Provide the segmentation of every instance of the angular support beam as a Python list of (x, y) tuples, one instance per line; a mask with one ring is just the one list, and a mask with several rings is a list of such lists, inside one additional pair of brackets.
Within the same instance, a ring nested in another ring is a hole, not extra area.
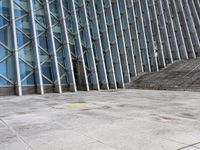
[(117, 41), (118, 48), (120, 55), (122, 68), (124, 79), (124, 81), (125, 83), (130, 82), (130, 74), (129, 67), (126, 50), (124, 38), (124, 34), (122, 28), (122, 24), (120, 19), (119, 8), (118, 4), (116, 0), (112, 0), (110, 4), (112, 6), (111, 8), (113, 16), (114, 22), (114, 28), (116, 35), (117, 39), (116, 43)]
[(64, 11), (63, 6), (63, 2), (62, 0), (58, 0), (58, 6), (60, 18), (63, 34), (62, 34), (64, 42), (63, 41), (65, 54), (66, 59), (65, 59), (67, 67), (67, 73), (69, 80), (70, 87), (70, 91), (76, 92), (77, 91), (75, 79), (73, 66), (72, 61), (71, 55), (69, 42), (67, 30), (66, 25)]
[(65, 24), (67, 31), (68, 41), (67, 45), (71, 46), (70, 47), (70, 52), (72, 60), (76, 85), (77, 90), (82, 90), (89, 91), (88, 77), (87, 76), (85, 63), (82, 49), (80, 37), (78, 27), (77, 17), (76, 12), (75, 5), (73, 0), (62, 0), (63, 7), (64, 11), (65, 18)]
[(92, 41), (91, 40), (91, 36), (89, 30), (89, 26), (86, 9), (85, 2), (84, 0), (75, 0), (76, 11), (77, 17), (79, 17), (78, 21), (79, 27), (79, 34), (81, 38), (81, 41), (83, 53), (85, 60), (85, 65), (87, 70), (88, 76), (88, 80), (89, 86), (91, 90), (98, 90), (100, 89), (99, 84), (99, 82), (96, 68), (94, 56), (93, 49)]
[(94, 2), (96, 14), (97, 19), (98, 23), (101, 44), (103, 52), (105, 64), (106, 68), (107, 76), (109, 84), (109, 88), (113, 88), (116, 89), (117, 87), (117, 85), (115, 75), (115, 70), (113, 64), (113, 60), (111, 52), (110, 42), (109, 39), (108, 30), (106, 22), (105, 13), (103, 8), (103, 4), (102, 1), (96, 0)]
[(188, 4), (189, 2), (191, 12), (195, 26), (197, 33), (197, 34), (199, 38), (200, 41), (200, 18), (198, 17), (198, 13), (196, 9), (195, 4), (193, 0), (188, 0)]
[(180, 0), (172, 0), (176, 2), (173, 3), (176, 4), (177, 11), (179, 16), (180, 22), (182, 29), (183, 34), (186, 46), (189, 59), (190, 58), (196, 58), (195, 52), (191, 38), (191, 36), (188, 28), (186, 19), (183, 8), (182, 3)]
[(155, 0), (155, 6), (158, 19), (160, 32), (161, 34), (162, 43), (165, 57), (165, 60), (166, 64), (170, 64), (174, 62), (173, 61), (172, 53), (169, 41), (167, 28), (166, 25), (166, 21), (164, 15), (163, 8), (160, 0)]
[(133, 1), (131, 0), (126, 0), (126, 4), (129, 22), (130, 31), (132, 44), (133, 49), (134, 57), (136, 63), (136, 67), (137, 73), (144, 72), (143, 64), (142, 60), (142, 56), (141, 51), (139, 38), (138, 34), (138, 30), (136, 21), (136, 17), (134, 9)]
[(150, 17), (148, 4), (146, 0), (141, 0), (141, 7), (143, 14), (144, 27), (146, 38), (147, 45), (149, 53), (150, 60), (151, 64), (151, 70), (154, 71), (159, 71), (158, 62), (157, 63), (156, 49), (154, 43), (154, 39), (152, 29), (151, 23), (151, 19)]
[(107, 26), (109, 37), (110, 44), (112, 57), (113, 59), (113, 64), (115, 72), (115, 75), (117, 83), (117, 87), (121, 87), (124, 88), (124, 81), (123, 72), (121, 64), (121, 60), (119, 52), (117, 43), (117, 39), (115, 29), (113, 17), (112, 7), (110, 1), (106, 0), (101, 0), (103, 5), (104, 5), (105, 14)]
[(175, 0), (168, 0), (168, 3), (170, 7), (170, 11), (172, 20), (174, 25), (174, 31), (176, 36), (177, 42), (179, 49), (179, 51), (181, 59), (188, 59), (188, 55), (186, 45), (184, 38), (184, 37), (181, 26), (180, 20), (178, 14), (176, 5), (174, 1)]
[(107, 89), (109, 88), (108, 83), (108, 81), (107, 77), (105, 64), (102, 47), (100, 35), (97, 19), (95, 5), (93, 0), (87, 0), (86, 3), (87, 12), (87, 16), (89, 24), (90, 29), (90, 33), (92, 41), (93, 48), (96, 66), (97, 67), (97, 71), (99, 82), (100, 88), (103, 89)]
[(133, 47), (131, 37), (130, 28), (128, 20), (128, 15), (126, 5), (126, 1), (117, 0), (117, 1), (119, 8), (120, 12), (119, 12), (121, 16), (120, 17), (122, 25), (123, 34), (124, 38), (124, 42), (126, 50), (128, 63), (129, 67), (130, 74), (131, 78), (133, 76), (137, 76), (137, 71), (136, 67), (135, 56), (133, 52)]
[(134, 0), (133, 3), (134, 8), (136, 17), (136, 22), (138, 31), (138, 35), (140, 43), (140, 48), (142, 57), (143, 67), (145, 72), (151, 72), (151, 66), (150, 61), (148, 48), (147, 43), (146, 36), (145, 32), (144, 25), (143, 17), (141, 7), (140, 0)]
[(192, 42), (193, 47), (195, 52), (196, 57), (199, 57), (200, 55), (200, 46), (199, 37), (198, 37), (194, 22), (192, 16), (190, 8), (188, 2), (186, 0), (182, 0), (182, 3), (185, 16), (187, 24), (190, 34)]
[[(37, 86), (37, 90), (38, 90), (37, 92), (43, 95), (44, 93), (44, 89), (42, 75), (41, 65), (40, 62), (41, 64), (40, 59), (40, 54), (38, 46), (37, 35), (36, 30), (36, 26), (34, 13), (33, 0), (29, 0), (30, 9), (31, 23), (32, 27), (33, 39), (33, 43), (35, 58), (36, 69), (37, 83), (36, 82)], [(39, 91), (38, 89), (39, 87)]]
[(55, 68), (55, 77), (54, 81), (55, 87), (56, 92), (61, 93), (62, 93), (62, 89), (61, 85), (60, 76), (58, 64), (57, 58), (55, 45), (54, 40), (53, 30), (52, 27), (52, 23), (50, 11), (50, 5), (49, 7), (50, 3), (49, 0), (45, 0), (45, 9), (47, 13), (46, 12), (47, 18), (47, 22), (49, 37), (49, 43), (48, 43), (52, 51), (52, 55), (54, 64), (53, 64)]
[(181, 60), (181, 59), (178, 46), (176, 37), (174, 28), (173, 21), (171, 16), (172, 16), (170, 11), (169, 4), (168, 0), (161, 0), (161, 3), (163, 7), (163, 10), (166, 22), (166, 27), (168, 32), (168, 36), (171, 49), (173, 58), (173, 60)]
[(76, 56), (80, 62), (81, 60), (81, 67), (78, 68), (80, 69), (76, 71), (82, 71), (83, 73), (83, 75), (80, 74), (81, 72), (77, 75), (81, 75), (81, 84), (80, 82), (81, 86), (81, 90), (84, 86), (85, 89), (84, 90), (88, 91), (90, 90), (88, 81), (88, 77), (87, 75), (85, 63), (83, 51), (81, 43), (80, 32), (79, 34), (78, 23), (77, 14), (75, 6), (75, 4), (74, 0), (66, 0), (66, 2), (71, 4), (71, 6), (70, 15), (72, 16), (74, 25), (73, 29), (74, 29), (75, 40), (76, 48)]
[(199, 20), (200, 18), (200, 1), (198, 0), (191, 0), (194, 1), (195, 7), (196, 5), (196, 10), (198, 14)]
[(154, 43), (156, 51), (157, 58), (159, 69), (161, 68), (165, 68), (166, 67), (166, 63), (164, 51), (161, 37), (161, 33), (160, 32), (158, 18), (156, 12), (155, 4), (154, 0), (147, 0), (150, 14), (151, 22), (152, 30), (154, 39)]

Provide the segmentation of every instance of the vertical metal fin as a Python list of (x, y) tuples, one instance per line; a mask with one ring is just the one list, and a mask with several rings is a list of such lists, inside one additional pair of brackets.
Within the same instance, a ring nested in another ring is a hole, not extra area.
[(33, 0), (29, 0), (30, 12), (31, 18), (32, 30), (33, 36), (34, 52), (35, 56), (36, 68), (37, 72), (36, 70), (37, 81), (36, 79), (37, 83), (36, 82), (37, 86), (37, 90), (38, 90), (37, 92), (41, 94), (44, 94), (44, 89), (42, 75), (41, 69), (40, 54), (38, 46), (37, 36), (35, 22), (34, 10), (33, 5)]

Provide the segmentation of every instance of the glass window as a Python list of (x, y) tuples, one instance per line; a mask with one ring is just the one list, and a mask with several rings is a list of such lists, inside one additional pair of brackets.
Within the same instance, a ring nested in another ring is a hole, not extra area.
[(42, 34), (38, 39), (38, 43), (43, 49), (48, 50), (47, 39), (45, 34)]
[(19, 54), (20, 58), (21, 58), (27, 62), (32, 65), (34, 65), (34, 56), (33, 58), (34, 55), (32, 47), (30, 47), (30, 45), (27, 46), (19, 50)]
[(17, 5), (15, 4), (14, 8), (15, 6), (15, 17), (17, 18), (26, 14), (25, 10), (24, 10)]
[[(0, 76), (3, 75), (6, 79), (4, 79), (4, 80), (8, 79), (6, 80), (9, 80), (13, 82), (15, 79), (16, 73), (15, 75), (14, 68), (14, 63), (13, 59), (14, 60), (12, 55), (6, 59), (5, 60), (0, 62), (0, 69), (1, 67), (0, 72)], [(3, 81), (2, 83), (0, 79), (1, 84), (0, 82), (1, 85), (6, 84), (4, 85), (12, 84), (9, 82), (7, 82)]]
[(42, 66), (42, 74), (45, 75), (48, 79), (52, 81), (51, 68), (51, 63), (52, 62), (49, 61), (45, 62)]
[(20, 47), (27, 43), (29, 41), (28, 37), (27, 37), (19, 31), (17, 31), (17, 41), (18, 47)]
[(0, 27), (6, 25), (8, 22), (6, 19), (1, 16), (0, 17)]
[(9, 18), (9, 1), (7, 0), (0, 0), (0, 14), (1, 14), (7, 18)]

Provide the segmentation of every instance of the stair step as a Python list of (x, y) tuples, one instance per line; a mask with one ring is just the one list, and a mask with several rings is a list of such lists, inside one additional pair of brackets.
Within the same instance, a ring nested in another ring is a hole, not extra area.
[(164, 90), (179, 90), (196, 91), (200, 91), (200, 57), (196, 59), (188, 60), (184, 60), (176, 62), (173, 64), (169, 65), (164, 69), (159, 72), (150, 73), (146, 73), (141, 75), (138, 77), (132, 79), (132, 82), (126, 85), (126, 88), (131, 89), (145, 89)]

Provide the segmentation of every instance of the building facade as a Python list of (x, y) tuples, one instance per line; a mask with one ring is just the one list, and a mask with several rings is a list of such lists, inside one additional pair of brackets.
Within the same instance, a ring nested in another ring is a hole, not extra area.
[(42, 94), (52, 92), (60, 93), (69, 91), (86, 90), (84, 91), (94, 90), (124, 88), (125, 84), (131, 81), (131, 78), (142, 72), (154, 72), (166, 67), (169, 64), (182, 59), (193, 59), (200, 56), (200, 0), (0, 0), (0, 95), (19, 95), (37, 93)]

